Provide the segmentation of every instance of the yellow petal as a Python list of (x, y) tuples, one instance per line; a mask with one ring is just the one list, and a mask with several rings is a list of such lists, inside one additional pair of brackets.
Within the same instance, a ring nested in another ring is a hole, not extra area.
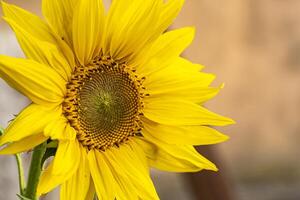
[(57, 108), (47, 108), (43, 106), (33, 104), (31, 105), (30, 105), (26, 108), (9, 124), (8, 128), (5, 129), (4, 134), (0, 139), (0, 146), (6, 143), (11, 142), (15, 142), (30, 136), (36, 135), (42, 133), (45, 127), (53, 118), (57, 118), (61, 114), (61, 110)]
[(207, 125), (222, 126), (232, 124), (235, 122), (228, 118), (221, 116), (210, 111), (194, 103), (187, 101), (166, 98), (164, 99), (151, 99), (151, 101), (145, 103), (145, 107), (144, 114), (147, 118), (158, 123), (168, 125), (179, 125), (177, 126), (186, 125)]
[[(127, 194), (129, 195), (133, 195), (132, 197), (126, 199), (137, 199), (136, 194), (143, 199), (148, 199), (150, 200), (155, 199), (159, 199), (157, 195), (153, 184), (149, 175), (149, 169), (147, 163), (146, 157), (143, 151), (138, 144), (132, 141), (128, 144), (123, 144), (118, 148), (113, 148), (106, 151), (104, 155), (112, 167), (113, 173), (116, 175), (114, 176), (119, 178), (118, 182), (124, 192), (128, 192), (133, 194)], [(132, 185), (130, 188), (128, 183)], [(126, 189), (126, 184), (127, 183), (127, 188)]]
[(89, 190), (88, 190), (86, 198), (83, 200), (94, 200), (95, 198), (95, 192), (96, 194), (94, 182), (93, 183), (92, 178), (90, 181)]
[(22, 93), (27, 96), (35, 103), (40, 104), (51, 105), (54, 103), (58, 104), (62, 102), (65, 90), (66, 90), (65, 86), (66, 82), (59, 74), (52, 69), (48, 67), (31, 60), (14, 58), (6, 56), (0, 55), (0, 77), (13, 87)]
[(37, 135), (32, 135), (22, 139), (20, 141), (14, 142), (6, 146), (4, 149), (0, 150), (0, 155), (9, 154), (16, 154), (21, 152), (28, 151), (36, 146), (37, 146), (47, 140), (48, 138), (46, 137), (42, 134), (35, 134)]
[(76, 136), (76, 132), (74, 128), (70, 125), (65, 117), (61, 117), (59, 118), (54, 120), (49, 123), (46, 127), (44, 131), (44, 135), (49, 137), (53, 140), (74, 140)]
[[(203, 87), (196, 83), (187, 82), (187, 84), (181, 84), (180, 86), (176, 83), (173, 86), (172, 82), (169, 86), (171, 87), (165, 86), (164, 85), (161, 89), (157, 88), (156, 88), (152, 90), (149, 88), (147, 89), (147, 93), (150, 94), (149, 99), (156, 98), (179, 98), (183, 100), (191, 101), (196, 103), (201, 104), (211, 99), (216, 96), (219, 92), (221, 88), (209, 87)], [(174, 86), (178, 85), (179, 87)]]
[(164, 142), (169, 144), (188, 145), (203, 145), (214, 144), (222, 142), (227, 140), (228, 136), (224, 135), (213, 129), (205, 126), (173, 126), (163, 125), (144, 119), (144, 123), (143, 136), (149, 140), (153, 139), (153, 138)]
[(173, 59), (175, 60), (172, 62), (177, 63), (178, 63), (179, 66), (182, 66), (187, 68), (187, 69), (199, 72), (200, 71), (204, 68), (204, 66), (199, 64), (194, 63), (182, 57), (178, 57)]
[(64, 1), (58, 0), (43, 0), (42, 2), (42, 6), (43, 14), (45, 17), (48, 23), (55, 33), (65, 40), (71, 47), (72, 44), (72, 23), (74, 10), (79, 0), (62, 0)]
[(141, 63), (135, 64), (138, 72), (146, 76), (153, 72), (165, 67), (166, 66), (175, 59), (190, 45), (194, 38), (195, 34), (195, 28), (187, 27), (188, 28), (183, 28), (167, 32), (162, 35), (151, 45), (142, 52), (136, 60)]
[[(167, 67), (151, 74), (147, 78), (144, 83), (146, 89), (146, 93), (150, 94), (150, 98), (160, 98), (169, 97), (178, 98), (198, 103), (202, 103), (212, 98), (218, 94), (223, 85), (217, 88), (209, 86), (214, 79), (214, 75), (203, 73), (196, 70), (196, 67), (189, 63), (178, 61), (181, 59), (176, 59)], [(168, 76), (165, 75), (168, 74)]]
[(184, 3), (184, 0), (168, 0), (163, 4), (161, 13), (160, 14), (159, 24), (157, 28), (159, 30), (165, 31), (172, 23), (177, 16), (181, 9)]
[(39, 196), (47, 193), (59, 185), (70, 179), (75, 173), (78, 170), (79, 164), (81, 160), (81, 155), (78, 143), (76, 139), (75, 141), (67, 142), (60, 142), (58, 148), (58, 149), (53, 162), (44, 170), (43, 169), (42, 173), (37, 189), (37, 195)]
[(197, 71), (192, 67), (184, 62), (178, 61), (180, 59), (176, 58), (169, 63), (165, 66), (161, 68), (152, 68), (154, 69), (151, 74), (148, 74), (146, 79), (144, 83), (145, 86), (148, 91), (154, 94), (159, 93), (170, 90), (174, 90), (178, 87), (180, 89), (186, 85), (190, 87), (207, 88), (212, 82), (215, 78), (214, 74), (210, 74)]
[(211, 162), (205, 158), (196, 151), (193, 146), (183, 145), (171, 145), (163, 143), (157, 140), (153, 143), (148, 141), (144, 139), (139, 139), (138, 142), (144, 150), (151, 166), (160, 170), (176, 172), (194, 172), (199, 171), (205, 169), (210, 170), (217, 171), (216, 166)]
[(37, 16), (25, 10), (14, 5), (9, 4), (2, 1), (2, 6), (4, 14), (5, 17), (13, 21), (28, 32), (31, 35), (40, 40), (50, 42), (55, 44), (56, 43), (56, 39), (55, 38), (51, 33), (51, 31), (45, 22), (44, 22)]
[(55, 175), (66, 175), (75, 168), (77, 169), (79, 164), (80, 160), (81, 151), (85, 149), (80, 149), (79, 144), (77, 140), (73, 140), (75, 141), (59, 141), (58, 149), (57, 149), (54, 160), (53, 161), (53, 170), (52, 174)]
[[(25, 30), (28, 34), (37, 39), (41, 41), (48, 42), (55, 45), (60, 47), (62, 53), (64, 54), (68, 61), (70, 66), (75, 66), (74, 57), (74, 56), (71, 50), (65, 42), (55, 33), (49, 27), (46, 23), (37, 16), (23, 9), (11, 4), (5, 3), (3, 1), (1, 2), (5, 18), (13, 22), (20, 27)], [(24, 50), (23, 48), (24, 52), (26, 52), (25, 48)], [(22, 48), (24, 45), (21, 44)]]
[(31, 35), (24, 29), (18, 25), (13, 21), (7, 18), (8, 19), (5, 18), (8, 23), (9, 23), (16, 34), (16, 35), (21, 46), (27, 58), (31, 59), (51, 67), (63, 77), (66, 82), (70, 78), (72, 69), (69, 65), (60, 51), (57, 46), (48, 42), (40, 40)]
[(104, 8), (103, 4), (101, 0), (81, 0), (75, 9), (76, 14), (74, 15), (73, 24), (73, 43), (75, 52), (79, 61), (81, 65), (87, 64), (91, 61), (94, 56), (99, 54), (101, 41), (103, 34), (102, 35), (104, 24)]
[(183, 4), (184, 0), (171, 0), (167, 1), (155, 0), (156, 1), (150, 0), (143, 1), (135, 0), (121, 0), (119, 1), (113, 1), (111, 8), (108, 14), (108, 22), (106, 28), (106, 37), (104, 47), (104, 52), (111, 55), (116, 59), (126, 58), (126, 61), (130, 63), (135, 59), (136, 54), (141, 52), (144, 47), (145, 47), (154, 40), (168, 28), (179, 12)]
[(60, 192), (60, 199), (63, 200), (85, 200), (88, 194), (90, 186), (90, 172), (88, 164), (87, 155), (86, 151), (81, 146), (81, 158), (82, 158), (79, 165), (79, 168), (71, 178), (64, 183), (62, 184)]
[(103, 40), (103, 50), (105, 55), (110, 55), (117, 60), (125, 58), (127, 62), (128, 61), (133, 57), (148, 43), (154, 40), (161, 33), (156, 29), (160, 14), (160, 9), (162, 5), (162, 1), (152, 0), (146, 0), (142, 1), (138, 0), (120, 0), (118, 1), (113, 1), (111, 6), (107, 17), (107, 21), (105, 29), (105, 40)]
[(110, 200), (115, 199), (116, 195), (116, 190), (114, 189), (118, 186), (117, 185), (111, 172), (110, 168), (107, 164), (102, 155), (96, 150), (90, 150), (88, 154), (89, 165), (97, 194), (98, 198), (102, 200)]

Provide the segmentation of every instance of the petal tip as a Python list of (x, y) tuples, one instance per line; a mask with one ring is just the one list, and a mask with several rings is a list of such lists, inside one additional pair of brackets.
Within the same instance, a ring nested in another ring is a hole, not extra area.
[(230, 118), (228, 118), (229, 125), (233, 125), (237, 123), (237, 122)]
[(8, 5), (5, 1), (1, 0), (0, 2), (0, 6), (4, 9), (4, 7)]
[(215, 164), (211, 163), (207, 165), (205, 169), (208, 170), (216, 172), (219, 171), (219, 170)]
[(223, 124), (219, 126), (225, 126), (237, 124), (236, 123), (233, 119), (227, 117), (221, 116), (222, 118)]
[(220, 143), (228, 141), (230, 138), (228, 135), (222, 134), (221, 133), (218, 135), (218, 139), (216, 143)]

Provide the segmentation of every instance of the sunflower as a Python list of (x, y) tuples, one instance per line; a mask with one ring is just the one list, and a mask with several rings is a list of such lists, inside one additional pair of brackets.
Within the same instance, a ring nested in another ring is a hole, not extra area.
[(193, 172), (203, 170), (217, 170), (216, 166), (197, 152), (192, 146), (217, 143), (227, 140), (226, 136), (207, 126), (220, 126), (232, 124), (232, 120), (209, 111), (203, 107), (203, 103), (215, 96), (222, 87), (210, 87), (215, 75), (201, 72), (202, 66), (191, 62), (180, 56), (186, 47), (192, 42), (195, 32), (194, 28), (190, 27), (166, 31), (182, 7), (184, 0), (114, 0), (106, 13), (102, 0), (43, 0), (42, 8), (44, 20), (18, 7), (2, 2), (4, 18), (14, 31), (27, 59), (0, 56), (0, 77), (11, 86), (29, 98), (32, 102), (9, 124), (0, 140), (0, 145), (5, 145), (0, 154), (13, 154), (29, 150), (46, 141), (57, 141), (58, 145), (53, 161), (43, 170), (37, 190), (38, 195), (45, 194), (60, 185), (60, 199), (73, 200), (93, 199), (95, 192), (100, 199), (159, 199), (149, 175), (149, 168), (153, 167), (162, 170), (177, 172)]

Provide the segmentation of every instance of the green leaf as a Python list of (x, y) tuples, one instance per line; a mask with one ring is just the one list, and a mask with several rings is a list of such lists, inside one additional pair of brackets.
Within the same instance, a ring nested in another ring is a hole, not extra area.
[(19, 200), (32, 200), (19, 194), (16, 195), (21, 199)]

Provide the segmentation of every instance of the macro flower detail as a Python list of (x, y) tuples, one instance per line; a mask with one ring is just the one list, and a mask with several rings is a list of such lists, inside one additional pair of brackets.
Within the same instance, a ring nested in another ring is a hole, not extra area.
[(106, 57), (101, 57), (95, 59), (91, 65), (76, 68), (72, 76), (71, 80), (67, 85), (67, 91), (65, 99), (63, 103), (63, 113), (77, 133), (77, 138), (81, 144), (89, 149), (96, 149), (104, 151), (108, 148), (114, 146), (118, 146), (124, 141), (129, 139), (129, 136), (133, 136), (139, 133), (142, 127), (141, 120), (143, 104), (142, 100), (145, 95), (143, 92), (144, 88), (142, 84), (143, 79), (139, 79), (134, 70), (129, 68), (123, 63), (117, 63)]
[(214, 79), (214, 75), (202, 72), (202, 66), (191, 62), (181, 57), (182, 52), (188, 47), (194, 38), (195, 30), (190, 27), (167, 31), (183, 5), (183, 0), (113, 0), (109, 10), (105, 10), (102, 0), (42, 0), (44, 20), (18, 7), (2, 2), (4, 18), (14, 31), (27, 59), (16, 58), (0, 55), (0, 77), (11, 86), (26, 96), (32, 101), (9, 125), (0, 138), (0, 146), (5, 145), (0, 154), (13, 154), (29, 150), (41, 144), (57, 141), (58, 145), (53, 161), (43, 170), (37, 190), (37, 196), (45, 194), (60, 185), (60, 198), (67, 200), (85, 200), (93, 199), (95, 194), (101, 199), (159, 199), (149, 175), (149, 168), (153, 167), (162, 170), (177, 172), (193, 172), (205, 169), (217, 171), (216, 166), (196, 151), (194, 145), (214, 144), (225, 141), (228, 137), (208, 126), (222, 126), (234, 123), (231, 119), (216, 114), (203, 107), (204, 103), (215, 96), (221, 88), (209, 86)]

